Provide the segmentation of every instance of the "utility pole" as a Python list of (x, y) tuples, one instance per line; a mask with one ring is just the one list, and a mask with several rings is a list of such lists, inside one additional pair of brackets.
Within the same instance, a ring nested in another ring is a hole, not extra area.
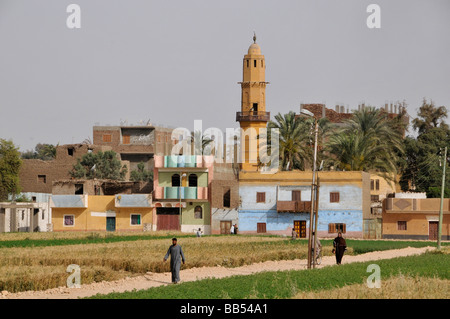
[[(315, 138), (314, 151), (313, 174), (312, 180), (311, 197), (311, 203), (310, 220), (309, 229), (308, 252), (308, 269), (312, 268), (311, 267), (312, 261), (312, 246), (313, 248), (312, 241), (312, 237), (314, 212), (316, 199), (317, 186), (316, 183), (316, 168), (318, 133), (318, 120), (314, 118), (315, 124)], [(313, 236), (317, 236), (316, 232)]]
[(440, 210), (439, 215), (438, 234), (437, 243), (437, 247), (440, 251), (441, 247), (442, 225), (443, 221), (443, 206), (444, 196), (445, 184), (445, 180), (447, 157), (447, 147), (445, 147), (443, 165), (443, 172), (441, 189)]

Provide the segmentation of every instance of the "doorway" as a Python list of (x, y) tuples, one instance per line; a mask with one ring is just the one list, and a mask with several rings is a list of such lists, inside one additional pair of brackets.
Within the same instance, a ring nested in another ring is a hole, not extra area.
[(157, 230), (180, 230), (180, 208), (176, 207), (157, 207)]
[(439, 222), (435, 221), (430, 221), (429, 224), (429, 240), (437, 240), (438, 238), (438, 226)]
[(294, 229), (296, 232), (297, 239), (298, 238), (306, 238), (306, 221), (294, 221)]
[(106, 217), (106, 230), (109, 231), (115, 231), (116, 227), (116, 217)]
[(220, 221), (220, 234), (230, 234), (231, 224), (232, 226), (232, 221)]

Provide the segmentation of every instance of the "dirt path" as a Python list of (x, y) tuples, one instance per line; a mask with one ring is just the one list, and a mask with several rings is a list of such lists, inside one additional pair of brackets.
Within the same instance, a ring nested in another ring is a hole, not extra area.
[[(67, 299), (87, 297), (97, 294), (107, 294), (113, 292), (120, 292), (146, 289), (163, 285), (171, 284), (171, 273), (147, 273), (146, 275), (122, 279), (117, 281), (109, 282), (102, 282), (83, 285), (79, 288), (68, 288), (64, 287), (56, 288), (44, 291), (32, 291), (16, 293), (11, 293), (1, 292), (0, 299)], [(208, 278), (222, 278), (237, 275), (247, 275), (267, 271), (301, 270), (306, 268), (308, 261), (297, 259), (290, 261), (270, 261), (233, 268), (217, 267), (206, 267), (181, 270), (180, 275), (182, 282), (193, 281)], [(352, 256), (344, 256), (342, 263), (361, 262), (421, 254), (429, 250), (436, 249), (432, 247), (415, 248), (409, 247), (407, 248), (375, 252)], [(319, 268), (335, 264), (335, 256), (325, 256)]]

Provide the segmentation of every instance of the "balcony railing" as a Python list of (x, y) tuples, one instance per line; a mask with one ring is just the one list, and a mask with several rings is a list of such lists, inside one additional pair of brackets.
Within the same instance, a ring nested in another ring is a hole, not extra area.
[(291, 213), (300, 212), (310, 212), (311, 210), (311, 201), (277, 201), (277, 212), (293, 212)]
[(236, 115), (236, 121), (240, 122), (241, 121), (266, 121), (266, 122), (270, 120), (270, 112), (269, 112), (268, 112), (246, 111), (248, 112), (237, 112)]
[(157, 186), (153, 193), (154, 200), (167, 199), (180, 199), (180, 194), (182, 199), (187, 200), (191, 199), (195, 199), (208, 200), (208, 187), (163, 187)]

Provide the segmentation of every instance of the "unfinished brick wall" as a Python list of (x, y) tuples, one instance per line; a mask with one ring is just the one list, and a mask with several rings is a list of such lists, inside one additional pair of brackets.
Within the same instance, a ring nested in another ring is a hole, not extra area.
[(20, 170), (19, 176), (22, 192), (52, 193), (52, 182), (58, 180), (70, 179), (70, 175), (69, 172), (81, 157), (89, 152), (94, 152), (110, 150), (111, 148), (107, 146), (98, 145), (76, 144), (67, 144), (67, 145), (56, 146), (56, 156), (54, 160), (46, 161), (35, 159), (23, 159), (23, 164)]

